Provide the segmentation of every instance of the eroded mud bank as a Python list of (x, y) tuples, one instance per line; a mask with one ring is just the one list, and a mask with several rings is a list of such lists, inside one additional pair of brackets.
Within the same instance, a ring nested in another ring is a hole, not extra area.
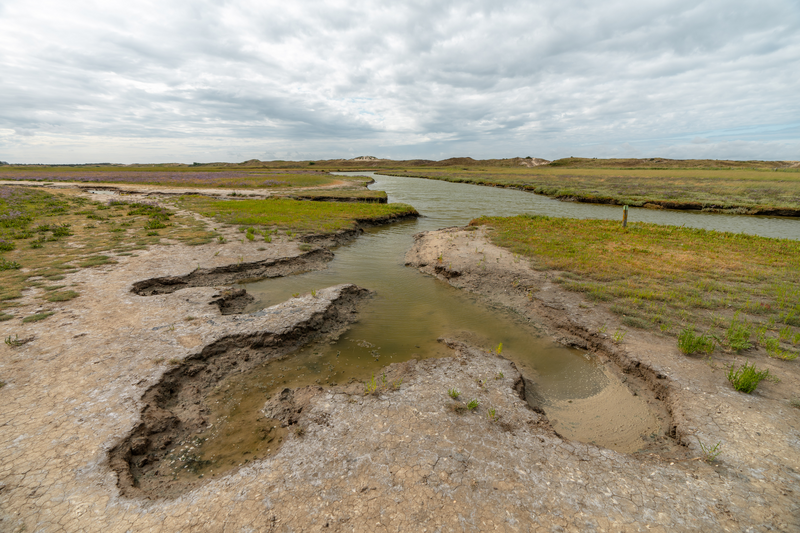
[(153, 278), (137, 282), (133, 284), (131, 291), (142, 296), (149, 296), (157, 294), (168, 294), (184, 288), (193, 287), (208, 287), (232, 284), (240, 282), (283, 276), (324, 268), (326, 263), (334, 258), (333, 253), (325, 249), (315, 249), (294, 257), (272, 258), (254, 262), (240, 262), (212, 268), (199, 268), (185, 275)]
[[(326, 335), (335, 335), (355, 319), (357, 302), (370, 292), (351, 284), (321, 291), (315, 298), (298, 299), (267, 309), (247, 319), (255, 322), (251, 332), (222, 337), (180, 362), (165, 374), (158, 383), (147, 390), (142, 399), (141, 421), (122, 442), (110, 451), (110, 465), (119, 476), (119, 485), (124, 496), (173, 497), (203, 482), (195, 475), (200, 459), (186, 445), (184, 451), (177, 449), (208, 429), (211, 408), (206, 401), (209, 394), (228, 376), (235, 372), (246, 372), (267, 361), (279, 359), (301, 346)], [(277, 328), (258, 329), (259, 315), (285, 316)], [(281, 438), (273, 429), (271, 421), (265, 420), (263, 424), (263, 440)], [(254, 460), (264, 458), (257, 453), (248, 458)], [(278, 442), (270, 448), (273, 453), (278, 451)]]

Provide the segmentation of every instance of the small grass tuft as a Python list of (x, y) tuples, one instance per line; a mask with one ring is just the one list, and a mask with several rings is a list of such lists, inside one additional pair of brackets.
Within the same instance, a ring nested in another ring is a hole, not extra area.
[(45, 319), (55, 314), (54, 312), (44, 312), (40, 313), (34, 314), (27, 317), (22, 320), (23, 323), (28, 323), (37, 322)]
[(108, 256), (104, 255), (97, 255), (89, 257), (78, 263), (78, 266), (82, 268), (88, 268), (110, 264), (117, 262), (113, 260)]
[(749, 394), (753, 392), (761, 381), (769, 377), (770, 375), (768, 370), (759, 371), (754, 364), (750, 366), (747, 362), (737, 369), (731, 364), (727, 374), (727, 379), (733, 386), (735, 390)]
[(716, 461), (716, 458), (720, 455), (721, 451), (721, 441), (719, 441), (713, 446), (704, 444), (698, 437), (697, 439), (703, 454), (703, 460), (708, 463), (711, 464)]
[(58, 302), (67, 301), (75, 298), (79, 296), (78, 292), (72, 290), (63, 291), (53, 292), (46, 297), (47, 301), (54, 302)]
[(678, 336), (678, 346), (682, 353), (689, 355), (699, 352), (712, 353), (714, 349), (714, 340), (704, 334), (696, 335), (693, 327), (685, 327)]
[(752, 345), (749, 341), (752, 331), (752, 326), (745, 321), (740, 321), (739, 319), (740, 311), (737, 311), (734, 316), (730, 325), (726, 332), (726, 337), (729, 348), (737, 353), (752, 347)]
[(473, 399), (467, 403), (467, 407), (470, 411), (474, 411), (479, 406), (479, 402), (477, 399)]
[(455, 388), (451, 388), (448, 390), (448, 394), (453, 400), (458, 399), (461, 393), (457, 390)]

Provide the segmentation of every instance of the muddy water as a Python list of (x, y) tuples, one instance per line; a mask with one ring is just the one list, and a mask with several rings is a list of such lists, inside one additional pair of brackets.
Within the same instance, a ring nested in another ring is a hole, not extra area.
[[(481, 215), (510, 215), (526, 213), (585, 218), (619, 218), (620, 208), (560, 202), (525, 192), (420, 179), (388, 177), (366, 173), (377, 181), (370, 188), (387, 191), (390, 202), (411, 203), (424, 217), (370, 230), (351, 244), (339, 248), (327, 270), (249, 284), (244, 287), (257, 299), (247, 311), (252, 312), (284, 301), (296, 293), (303, 293), (341, 283), (354, 283), (377, 292), (362, 310), (361, 320), (336, 342), (309, 346), (281, 362), (267, 364), (246, 375), (222, 383), (210, 400), (216, 423), (196, 452), (206, 461), (199, 473), (218, 474), (254, 458), (274, 453), (282, 437), (259, 412), (266, 398), (283, 388), (313, 384), (328, 385), (375, 379), (380, 383), (380, 368), (393, 362), (449, 355), (450, 351), (436, 341), (439, 336), (459, 338), (491, 350), (503, 342), (503, 354), (515, 361), (522, 373), (534, 380), (545, 403), (544, 407), (560, 434), (625, 452), (638, 450), (648, 438), (661, 432), (662, 425), (654, 411), (589, 354), (556, 345), (539, 334), (534, 326), (506, 310), (486, 308), (470, 295), (403, 265), (403, 258), (417, 232), (462, 225)], [(628, 219), (730, 231), (743, 231), (770, 237), (800, 237), (800, 221), (775, 219), (632, 209)], [(442, 383), (443, 396), (449, 384)]]

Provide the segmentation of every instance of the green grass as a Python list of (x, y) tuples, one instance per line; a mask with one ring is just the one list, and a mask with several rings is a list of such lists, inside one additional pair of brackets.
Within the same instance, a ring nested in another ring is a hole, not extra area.
[(700, 352), (709, 353), (709, 354), (713, 352), (715, 344), (713, 339), (704, 334), (696, 335), (693, 327), (687, 327), (682, 330), (678, 336), (678, 347), (683, 353), (688, 355)]
[(54, 302), (58, 302), (67, 301), (75, 298), (79, 296), (78, 292), (71, 290), (61, 291), (51, 293), (46, 297), (47, 301)]
[(747, 363), (738, 368), (731, 365), (727, 374), (727, 380), (731, 383), (735, 390), (749, 394), (753, 392), (761, 381), (768, 378), (770, 374), (768, 370), (759, 371), (755, 366)]
[(609, 306), (611, 310), (636, 320), (636, 325), (675, 335), (688, 327), (705, 331), (709, 337), (726, 338), (727, 347), (734, 351), (743, 350), (751, 340), (746, 332), (748, 328), (763, 328), (764, 332), (775, 331), (775, 341), (767, 341), (771, 336), (764, 334), (758, 344), (765, 347), (768, 342), (784, 352), (795, 353), (799, 347), (793, 340), (800, 330), (794, 321), (800, 311), (800, 242), (686, 228), (636, 223), (624, 229), (615, 221), (566, 219), (537, 216), (519, 216), (506, 218), (483, 218), (472, 221), (471, 225), (486, 225), (495, 229), (489, 234), (492, 242), (530, 260), (534, 269), (558, 271), (561, 286)]
[[(35, 286), (43, 279), (54, 281), (64, 279), (64, 274), (80, 269), (114, 263), (106, 253), (123, 253), (158, 243), (164, 237), (188, 244), (200, 244), (211, 241), (217, 234), (206, 229), (204, 223), (190, 216), (181, 216), (156, 204), (113, 202), (107, 205), (81, 197), (73, 190), (53, 192), (14, 186), (0, 186), (0, 242), (14, 243), (13, 248), (0, 250), (0, 310), (17, 306), (23, 290)], [(145, 226), (154, 221), (168, 225), (159, 236), (148, 236)], [(68, 299), (69, 291), (52, 295), (52, 289), (39, 296), (43, 301), (54, 297)]]
[(42, 312), (25, 317), (22, 321), (24, 323), (28, 323), (37, 322), (46, 319), (56, 313), (53, 312)]
[(91, 256), (82, 261), (78, 262), (78, 266), (81, 268), (90, 268), (94, 267), (117, 263), (108, 256), (104, 255), (98, 255), (96, 256)]
[(183, 196), (178, 202), (181, 207), (211, 218), (221, 223), (245, 226), (257, 226), (280, 229), (300, 233), (328, 233), (351, 228), (359, 221), (373, 221), (418, 214), (412, 207), (404, 204), (382, 204), (311, 202), (288, 199), (246, 200), (218, 200), (197, 196)]

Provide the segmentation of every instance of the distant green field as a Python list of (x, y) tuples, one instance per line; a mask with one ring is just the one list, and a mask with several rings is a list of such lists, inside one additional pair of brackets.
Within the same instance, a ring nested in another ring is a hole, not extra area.
[(386, 172), (391, 175), (416, 177), (493, 186), (518, 188), (560, 199), (584, 202), (680, 209), (695, 209), (743, 214), (767, 214), (800, 216), (800, 169), (779, 170), (715, 169), (663, 169), (567, 168), (544, 166), (532, 168), (443, 168), (409, 169)]
[(413, 207), (403, 204), (318, 202), (287, 199), (247, 200), (220, 200), (199, 196), (184, 196), (177, 201), (181, 207), (214, 219), (218, 222), (242, 226), (257, 226), (291, 231), (295, 233), (327, 233), (354, 227), (357, 221), (364, 221), (388, 219), (418, 214)]

